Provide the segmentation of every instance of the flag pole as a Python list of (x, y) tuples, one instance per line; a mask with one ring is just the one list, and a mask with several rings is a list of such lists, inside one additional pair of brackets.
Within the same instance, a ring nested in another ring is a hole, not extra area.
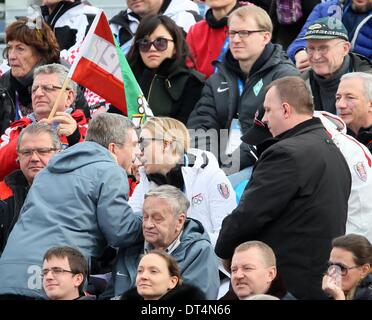
[(58, 95), (51, 111), (48, 117), (48, 120), (51, 120), (54, 116), (57, 110), (57, 108), (61, 99), (62, 95), (66, 89), (69, 83), (69, 77), (66, 77)]

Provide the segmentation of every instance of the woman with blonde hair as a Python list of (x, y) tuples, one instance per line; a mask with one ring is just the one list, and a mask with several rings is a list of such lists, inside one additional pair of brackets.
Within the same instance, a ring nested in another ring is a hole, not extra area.
[(190, 138), (188, 130), (183, 123), (175, 119), (164, 117), (155, 117), (149, 119), (142, 127), (139, 140), (141, 152), (139, 156), (142, 165), (139, 169), (140, 177), (140, 182), (129, 201), (134, 211), (141, 211), (144, 200), (144, 195), (151, 189), (157, 186), (167, 184), (175, 186), (184, 192), (191, 204), (186, 216), (199, 220), (209, 235), (214, 246), (223, 220), (236, 206), (235, 193), (225, 173), (221, 170), (215, 157), (211, 152), (195, 149), (190, 149)]

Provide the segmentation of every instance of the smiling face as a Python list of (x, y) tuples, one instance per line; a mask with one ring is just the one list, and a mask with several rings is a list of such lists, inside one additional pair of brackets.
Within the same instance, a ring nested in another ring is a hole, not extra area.
[(177, 238), (183, 227), (186, 217), (184, 212), (177, 216), (174, 215), (171, 205), (166, 200), (156, 197), (148, 197), (144, 200), (143, 211), (143, 222), (142, 227), (145, 240), (155, 247), (155, 249), (165, 249)]
[(35, 66), (39, 62), (40, 58), (39, 56), (33, 47), (29, 46), (22, 42), (15, 40), (7, 42), (7, 48), (8, 62), (11, 69), (11, 73), (15, 78), (19, 78), (23, 77), (29, 73)]
[(313, 71), (319, 76), (326, 78), (330, 78), (341, 67), (345, 57), (348, 53), (350, 48), (350, 43), (340, 39), (321, 40), (309, 39), (307, 42), (307, 51), (309, 59), (310, 66)]
[[(173, 41), (167, 41), (167, 50), (161, 51), (157, 50), (153, 44), (148, 52), (144, 52), (140, 51), (140, 55), (145, 66), (151, 69), (157, 69), (165, 59), (174, 57), (175, 51), (175, 47)], [(153, 41), (159, 38), (162, 38), (170, 40), (174, 40), (171, 35), (168, 31), (163, 25), (159, 25), (146, 39), (149, 41)]]
[[(75, 299), (79, 297), (79, 287), (84, 279), (82, 273), (74, 274), (69, 272), (55, 273), (49, 271), (43, 278), (43, 287), (49, 299), (54, 300), (71, 300)], [(48, 260), (44, 260), (43, 269), (59, 268), (71, 271), (67, 256), (63, 258), (54, 256)]]
[(232, 259), (231, 268), (231, 283), (234, 291), (240, 300), (255, 294), (263, 294), (267, 292), (272, 282), (276, 276), (276, 266), (267, 266), (265, 263), (259, 248), (255, 247), (252, 247), (242, 251), (235, 252)]
[(147, 300), (157, 300), (170, 290), (176, 286), (178, 282), (178, 278), (175, 276), (171, 276), (165, 259), (156, 254), (149, 253), (142, 258), (137, 269), (137, 275), (136, 280), (137, 292)]
[(19, 160), (20, 168), (27, 180), (30, 185), (37, 174), (40, 171), (45, 167), (50, 159), (55, 153), (56, 151), (52, 150), (49, 152), (41, 153), (33, 152), (32, 155), (23, 155), (22, 151), (32, 150), (39, 149), (45, 149), (45, 150), (53, 148), (53, 142), (51, 136), (47, 133), (31, 134), (25, 133), (22, 138), (19, 149), (20, 149), (19, 156)]
[(372, 115), (372, 101), (368, 101), (364, 93), (364, 89), (363, 80), (360, 78), (351, 78), (349, 79), (345, 79), (340, 82), (336, 95), (336, 104), (337, 114), (343, 119), (346, 124), (354, 133), (358, 133), (359, 129), (363, 127), (367, 127), (371, 121)]

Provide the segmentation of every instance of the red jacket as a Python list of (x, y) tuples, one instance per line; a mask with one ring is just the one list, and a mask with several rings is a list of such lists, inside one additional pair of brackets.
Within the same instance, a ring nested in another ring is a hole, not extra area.
[[(30, 117), (25, 117), (21, 119), (12, 123), (11, 125), (0, 138), (0, 180), (4, 179), (6, 175), (19, 168), (19, 164), (16, 159), (17, 159), (17, 153), (16, 149), (17, 145), (17, 141), (21, 131), (26, 127), (34, 121)], [(73, 118), (77, 121), (80, 134), (80, 138), (79, 142), (83, 141), (85, 138), (87, 127), (87, 121), (82, 110), (78, 109), (72, 113)], [(60, 140), (62, 144), (68, 146), (68, 144), (66, 136), (61, 136)]]
[(226, 34), (227, 26), (220, 28), (212, 28), (207, 24), (206, 20), (202, 20), (192, 26), (187, 34), (186, 40), (193, 56), (195, 60), (196, 66), (189, 66), (194, 68), (198, 71), (206, 75), (206, 78), (213, 74), (214, 68), (212, 65), (212, 61), (216, 60), (220, 54), (221, 50), (226, 38)]

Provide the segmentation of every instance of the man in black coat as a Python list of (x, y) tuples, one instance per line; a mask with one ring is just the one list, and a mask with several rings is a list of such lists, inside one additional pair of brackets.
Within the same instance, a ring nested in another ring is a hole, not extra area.
[[(249, 183), (244, 192), (238, 207), (224, 219), (215, 250), (218, 256), (224, 259), (231, 259), (236, 246), (248, 240), (259, 240), (271, 246), (277, 257), (278, 267), (290, 292), (298, 299), (322, 299), (324, 295), (321, 290), (322, 275), (325, 270), (332, 239), (345, 233), (348, 203), (351, 185), (350, 171), (342, 154), (330, 138), (319, 119), (313, 118), (313, 105), (311, 95), (304, 81), (297, 77), (285, 77), (274, 81), (268, 87), (264, 104), (265, 113), (262, 121), (269, 129), (274, 138), (265, 140), (259, 147), (260, 154)], [(249, 131), (242, 139), (250, 143), (255, 144), (253, 131)]]

